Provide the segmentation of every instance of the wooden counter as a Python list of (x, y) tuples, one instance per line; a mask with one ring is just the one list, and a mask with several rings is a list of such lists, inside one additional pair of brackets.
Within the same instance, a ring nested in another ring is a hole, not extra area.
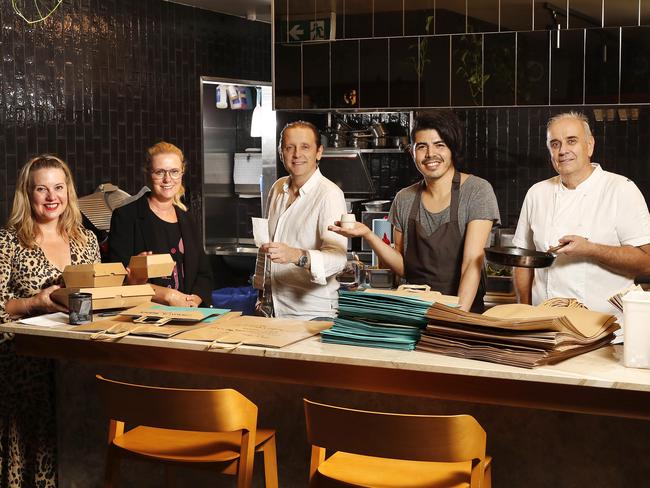
[(217, 350), (206, 351), (206, 343), (180, 340), (139, 337), (126, 337), (114, 342), (97, 342), (89, 339), (89, 334), (70, 331), (68, 326), (53, 328), (9, 323), (0, 326), (0, 331), (15, 333), (16, 349), (24, 354), (86, 362), (206, 375), (225, 376), (309, 385), (482, 403), (645, 419), (650, 419), (650, 370), (626, 368), (622, 366), (622, 346), (611, 346), (567, 360), (556, 365), (529, 370), (479, 361), (454, 358), (423, 352), (410, 352), (327, 344), (315, 337), (281, 349), (273, 349), (244, 346), (229, 352)]

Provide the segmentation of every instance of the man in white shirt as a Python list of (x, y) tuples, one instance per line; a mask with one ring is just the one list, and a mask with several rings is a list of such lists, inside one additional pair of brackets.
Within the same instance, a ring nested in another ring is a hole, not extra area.
[(572, 112), (556, 115), (547, 123), (547, 143), (552, 164), (559, 175), (531, 186), (525, 198), (513, 243), (517, 247), (544, 251), (559, 244), (564, 244), (552, 266), (538, 269), (518, 268), (514, 269), (515, 285), (520, 303), (538, 304), (549, 298), (559, 297), (576, 298), (590, 309), (613, 314), (619, 311), (606, 301), (611, 295), (632, 284), (635, 276), (650, 274), (650, 216), (645, 199), (635, 184), (626, 177), (605, 171), (600, 166), (590, 161), (595, 143), (587, 119), (583, 114)]
[(340, 188), (322, 175), (318, 168), (323, 149), (317, 128), (311, 123), (299, 121), (288, 124), (281, 133), (278, 151), (289, 176), (278, 179), (270, 191), (268, 203), (269, 234), (272, 242), (263, 245), (261, 249), (271, 260), (271, 291), (275, 316), (310, 320), (316, 318), (334, 317), (337, 309), (339, 284), (334, 276), (345, 267), (347, 256), (347, 238), (328, 230), (328, 226), (347, 212), (343, 193)]

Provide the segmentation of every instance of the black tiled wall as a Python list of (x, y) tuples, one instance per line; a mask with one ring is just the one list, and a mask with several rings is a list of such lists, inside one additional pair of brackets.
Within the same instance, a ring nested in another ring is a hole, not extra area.
[[(592, 161), (600, 163), (603, 169), (624, 175), (634, 181), (650, 203), (650, 106), (615, 107), (599, 106), (557, 106), (553, 107), (522, 107), (454, 109), (465, 126), (465, 158), (459, 169), (486, 179), (493, 185), (499, 205), (503, 227), (515, 227), (526, 191), (535, 183), (555, 175), (546, 146), (546, 122), (555, 114), (572, 110), (583, 113), (588, 117), (596, 143)], [(392, 198), (399, 189), (421, 178), (409, 156), (401, 154), (367, 155), (366, 159), (376, 192), (376, 198)], [(399, 125), (405, 131), (408, 124), (408, 112), (374, 113), (345, 113), (332, 114), (332, 124), (342, 119), (354, 128), (368, 127), (374, 121), (387, 122), (392, 133), (397, 133)], [(325, 115), (314, 112), (299, 112), (279, 111), (278, 116), (278, 130), (291, 120), (307, 119), (324, 129), (327, 123)]]
[(650, 147), (647, 142), (650, 138), (650, 107), (616, 107), (563, 107), (483, 109), (457, 110), (458, 115), (465, 123), (466, 156), (463, 170), (487, 179), (493, 186), (498, 200), (503, 226), (516, 226), (520, 208), (527, 190), (532, 184), (555, 175), (546, 147), (546, 122), (552, 115), (573, 109), (584, 113), (588, 116), (596, 144), (592, 161), (600, 163), (605, 170), (625, 175), (636, 183), (648, 202), (650, 198)]
[(46, 152), (55, 153), (69, 163), (74, 173), (79, 195), (93, 192), (100, 183), (111, 181), (132, 194), (145, 183), (141, 168), (146, 147), (162, 139), (169, 140), (184, 150), (189, 167), (185, 182), (192, 211), (199, 216), (201, 212), (201, 131), (199, 77), (203, 75), (265, 81), (271, 78), (270, 25), (157, 0), (66, 0), (46, 22), (30, 26), (14, 14), (10, 2), (0, 2), (0, 108), (0, 222), (4, 223), (11, 207), (17, 171), (31, 155)]

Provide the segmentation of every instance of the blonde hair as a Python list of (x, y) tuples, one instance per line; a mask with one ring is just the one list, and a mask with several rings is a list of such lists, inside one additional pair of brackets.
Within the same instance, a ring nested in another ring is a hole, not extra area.
[(82, 217), (78, 205), (77, 196), (71, 171), (66, 163), (58, 157), (47, 154), (43, 154), (31, 158), (21, 169), (17, 179), (11, 214), (8, 219), (6, 227), (16, 232), (18, 238), (22, 245), (31, 249), (37, 247), (36, 240), (40, 233), (38, 226), (36, 225), (31, 204), (31, 193), (34, 187), (33, 180), (33, 173), (41, 169), (59, 169), (64, 172), (67, 191), (67, 206), (58, 220), (57, 230), (60, 235), (84, 247), (88, 239), (82, 229)]
[[(186, 164), (182, 150), (173, 144), (164, 141), (160, 141), (147, 149), (147, 165), (145, 170), (151, 177), (150, 173), (152, 169), (152, 163), (155, 156), (162, 154), (173, 154), (179, 157), (182, 164), (182, 171), (185, 172)], [(182, 176), (179, 190), (173, 198), (173, 204), (185, 211), (188, 211), (187, 207), (181, 200), (185, 192), (185, 188), (182, 182)]]

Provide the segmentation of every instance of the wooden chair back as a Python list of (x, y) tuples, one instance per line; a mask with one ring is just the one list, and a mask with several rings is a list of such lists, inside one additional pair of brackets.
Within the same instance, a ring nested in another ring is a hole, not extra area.
[(257, 406), (236, 390), (228, 389), (175, 389), (131, 384), (104, 378), (97, 374), (100, 391), (107, 416), (112, 420), (129, 424), (171, 429), (210, 432), (228, 432), (242, 430), (255, 433), (257, 421)]
[(311, 445), (326, 449), (370, 456), (419, 461), (458, 462), (473, 460), (473, 464), (485, 458), (486, 442), (486, 433), (477, 421), (470, 415), (455, 415), (447, 416), (386, 413), (351, 409), (317, 403), (304, 399), (308, 441)]

